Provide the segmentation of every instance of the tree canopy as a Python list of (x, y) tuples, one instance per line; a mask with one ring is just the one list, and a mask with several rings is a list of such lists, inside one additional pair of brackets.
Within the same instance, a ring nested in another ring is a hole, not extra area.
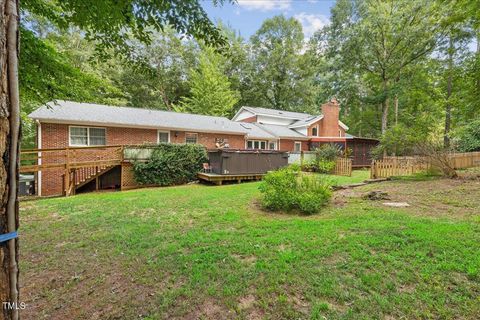
[[(21, 89), (26, 113), (47, 100), (57, 98), (206, 114), (231, 115), (243, 105), (256, 106), (319, 114), (321, 104), (335, 95), (341, 103), (341, 117), (350, 127), (349, 133), (360, 136), (381, 138), (387, 143), (393, 135), (410, 136), (412, 130), (420, 138), (444, 137), (446, 144), (460, 142), (457, 136), (470, 120), (480, 117), (480, 45), (472, 46), (480, 39), (478, 5), (462, 0), (447, 3), (434, 0), (422, 1), (338, 0), (331, 10), (331, 22), (306, 40), (300, 21), (281, 15), (266, 19), (250, 39), (245, 39), (222, 22), (211, 24), (198, 1), (169, 1), (145, 4), (137, 1), (116, 2), (27, 0), (21, 4), (28, 20), (22, 30), (25, 48), (22, 57)], [(86, 17), (92, 8), (106, 17), (97, 23), (98, 14)], [(409, 149), (398, 145), (397, 150)]]

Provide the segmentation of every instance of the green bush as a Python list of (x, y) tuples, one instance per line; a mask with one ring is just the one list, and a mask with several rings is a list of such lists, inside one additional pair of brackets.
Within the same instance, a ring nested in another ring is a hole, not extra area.
[(474, 120), (467, 125), (461, 128), (457, 133), (455, 139), (457, 146), (458, 151), (463, 152), (469, 152), (480, 151), (480, 119), (476, 119), (478, 120)]
[(336, 162), (336, 161), (319, 160), (317, 163), (317, 172), (326, 174), (331, 173), (334, 168), (335, 168)]
[(150, 159), (146, 162), (134, 161), (134, 172), (136, 181), (140, 184), (152, 184), (164, 186), (182, 184), (195, 180), (197, 174), (202, 168), (202, 164), (208, 161), (207, 153), (203, 146), (195, 144), (161, 144), (155, 146)]
[(341, 156), (342, 155), (342, 151), (339, 146), (329, 143), (330, 144), (325, 144), (320, 146), (319, 148), (315, 149), (316, 155), (317, 160), (320, 161), (320, 160), (327, 161), (335, 161), (337, 157)]
[(282, 210), (287, 212), (296, 209), (306, 214), (310, 214), (317, 213), (329, 200), (331, 196), (331, 183), (326, 179), (318, 175), (307, 175), (301, 173), (298, 166), (279, 169), (278, 171), (268, 172), (260, 186), (260, 191), (263, 193), (262, 204), (266, 209), (274, 211)]
[(333, 144), (325, 144), (315, 150), (315, 160), (306, 161), (302, 166), (302, 170), (308, 172), (317, 172), (326, 174), (331, 173), (335, 166), (337, 157), (341, 156), (342, 152), (340, 148)]

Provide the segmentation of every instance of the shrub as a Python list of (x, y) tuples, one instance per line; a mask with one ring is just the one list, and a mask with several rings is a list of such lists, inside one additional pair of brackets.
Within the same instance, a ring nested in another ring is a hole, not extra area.
[(315, 160), (310, 160), (304, 161), (304, 162), (301, 168), (303, 170), (301, 171), (310, 172), (316, 172), (318, 169), (318, 162), (314, 159)]
[(317, 172), (326, 174), (331, 172), (335, 167), (336, 163), (335, 161), (331, 161), (321, 160), (317, 162)]
[(456, 142), (458, 151), (463, 152), (467, 152), (480, 151), (480, 119), (474, 120), (467, 125), (461, 128), (456, 135)]
[(318, 175), (306, 175), (301, 173), (298, 166), (280, 169), (266, 174), (260, 186), (260, 191), (263, 193), (262, 204), (266, 209), (274, 211), (282, 210), (287, 212), (296, 209), (304, 213), (309, 214), (317, 213), (329, 200), (331, 196), (331, 185), (329, 181)]
[(134, 166), (134, 172), (136, 181), (141, 184), (154, 184), (164, 186), (182, 184), (196, 179), (196, 175), (202, 169), (202, 164), (208, 161), (206, 150), (203, 146), (195, 144), (161, 144), (155, 146), (150, 159), (146, 162), (135, 161)]
[(317, 175), (303, 175), (300, 179), (297, 203), (298, 201), (298, 207), (301, 212), (308, 214), (313, 214), (319, 212), (322, 207), (327, 203), (331, 197), (331, 183), (324, 178)]
[(316, 157), (319, 162), (321, 160), (326, 161), (335, 161), (337, 157), (341, 156), (342, 155), (342, 151), (339, 146), (332, 144), (325, 144), (315, 150), (316, 154)]

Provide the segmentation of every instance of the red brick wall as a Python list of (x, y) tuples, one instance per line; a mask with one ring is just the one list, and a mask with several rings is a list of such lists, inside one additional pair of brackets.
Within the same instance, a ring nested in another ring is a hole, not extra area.
[[(326, 136), (331, 137), (335, 137), (339, 136), (344, 137), (345, 135), (345, 130), (341, 127), (338, 124), (338, 120), (337, 122), (337, 126), (333, 125), (327, 121), (325, 123), (325, 119), (322, 119), (307, 128), (309, 136), (313, 136), (312, 131), (313, 128), (318, 125), (318, 135), (319, 137)], [(327, 134), (335, 134), (333, 135), (325, 135)]]
[(294, 151), (294, 142), (297, 141), (301, 142), (302, 144), (302, 151), (308, 151), (308, 141), (293, 140), (287, 139), (281, 139), (280, 142), (280, 150), (283, 151)]
[[(204, 145), (207, 149), (212, 149), (216, 148), (215, 144), (217, 139), (223, 139), (228, 140), (228, 143), (231, 149), (245, 149), (245, 140), (244, 135), (231, 135), (225, 134), (207, 133), (197, 132), (197, 143)], [(187, 132), (181, 131), (170, 131), (170, 139), (172, 143), (185, 143), (185, 133)], [(194, 131), (190, 133), (195, 133)]]
[(335, 99), (329, 102), (322, 105), (322, 110), (323, 116), (322, 123), (320, 127), (320, 136), (327, 137), (335, 137), (339, 136), (339, 128), (340, 128), (338, 123), (339, 119), (339, 110), (340, 110), (338, 102)]
[[(106, 141), (107, 145), (122, 145), (152, 143), (157, 143), (157, 129), (151, 129), (124, 128), (116, 127), (106, 127)], [(42, 136), (41, 149), (62, 148), (66, 148), (69, 144), (69, 125), (61, 124), (41, 123)], [(44, 170), (42, 174), (41, 192), (43, 196), (60, 195), (63, 193), (63, 170)], [(245, 140), (243, 135), (234, 135), (210, 133), (197, 133), (197, 142), (208, 148), (215, 148), (216, 138), (227, 139), (231, 149), (245, 149)], [(170, 139), (172, 143), (185, 143), (185, 132), (181, 131), (170, 131)], [(78, 151), (78, 155), (82, 157), (81, 161), (89, 161), (85, 157), (86, 153), (94, 157), (101, 156), (98, 151), (94, 154), (89, 150)], [(62, 155), (58, 154), (58, 161), (63, 161)], [(42, 163), (55, 162), (55, 160), (45, 161)]]

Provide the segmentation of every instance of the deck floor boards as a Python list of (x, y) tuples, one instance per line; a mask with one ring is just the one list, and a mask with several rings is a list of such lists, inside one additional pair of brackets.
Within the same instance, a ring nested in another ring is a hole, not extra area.
[(224, 174), (208, 173), (202, 172), (197, 174), (197, 177), (201, 180), (211, 182), (221, 186), (224, 181), (237, 181), (239, 184), (241, 181), (252, 180), (261, 180), (265, 174), (261, 173), (254, 173), (232, 174)]

